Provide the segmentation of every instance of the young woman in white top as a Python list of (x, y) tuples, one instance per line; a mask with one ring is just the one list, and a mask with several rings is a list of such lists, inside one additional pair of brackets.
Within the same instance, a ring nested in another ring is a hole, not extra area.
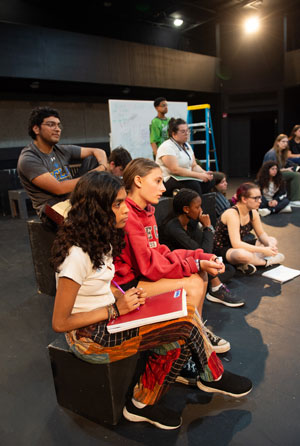
[(165, 195), (172, 196), (174, 189), (188, 188), (196, 191), (200, 196), (204, 193), (209, 192), (214, 184), (213, 175), (211, 171), (205, 171), (202, 167), (198, 165), (195, 159), (194, 153), (191, 147), (187, 142), (190, 134), (187, 123), (182, 119), (170, 118), (168, 131), (169, 135), (169, 139), (164, 142), (159, 146), (156, 157), (156, 161), (161, 168), (163, 174), (163, 178), (166, 189)]
[(273, 214), (281, 212), (281, 213), (285, 213), (292, 212), (292, 208), (289, 204), (289, 200), (287, 197), (287, 193), (285, 185), (279, 167), (278, 163), (275, 161), (266, 161), (262, 166), (259, 171), (257, 175), (257, 182), (261, 190), (262, 196), (262, 200), (260, 206), (258, 210), (260, 216), (266, 216), (272, 213)]

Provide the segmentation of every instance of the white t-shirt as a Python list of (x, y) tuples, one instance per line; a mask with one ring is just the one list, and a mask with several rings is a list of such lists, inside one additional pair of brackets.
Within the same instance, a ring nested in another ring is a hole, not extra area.
[(158, 149), (156, 157), (156, 162), (161, 168), (163, 176), (163, 180), (166, 182), (170, 177), (171, 173), (167, 167), (164, 164), (161, 158), (167, 155), (176, 156), (177, 160), (179, 166), (186, 169), (191, 170), (194, 158), (194, 154), (191, 146), (187, 143), (185, 143), (185, 150), (178, 144), (175, 143), (172, 139), (168, 139), (161, 144)]
[(113, 263), (112, 256), (109, 255), (104, 257), (104, 265), (97, 269), (94, 268), (88, 254), (83, 252), (83, 250), (79, 247), (74, 246), (70, 249), (69, 254), (59, 268), (59, 273), (56, 274), (56, 280), (60, 277), (66, 277), (71, 279), (81, 285), (78, 292), (72, 311), (72, 313), (85, 312), (98, 308), (106, 306), (115, 302), (115, 299), (110, 288), (110, 283), (113, 278), (115, 269)]

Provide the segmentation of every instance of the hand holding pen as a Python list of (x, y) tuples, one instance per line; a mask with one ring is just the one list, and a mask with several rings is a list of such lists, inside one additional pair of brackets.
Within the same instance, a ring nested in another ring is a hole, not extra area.
[(125, 291), (114, 281), (112, 281), (112, 284), (121, 291), (122, 295), (121, 297), (117, 298), (117, 302), (116, 302), (120, 315), (126, 314), (131, 311), (139, 309), (140, 305), (144, 305), (146, 298), (146, 294), (142, 288), (136, 288), (134, 287), (126, 291)]

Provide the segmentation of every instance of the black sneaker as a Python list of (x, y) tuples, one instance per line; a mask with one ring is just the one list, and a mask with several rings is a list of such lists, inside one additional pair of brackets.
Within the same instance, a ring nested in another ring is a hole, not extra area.
[(145, 421), (150, 423), (161, 429), (169, 430), (176, 429), (180, 427), (182, 423), (182, 418), (176, 413), (171, 410), (157, 404), (155, 405), (148, 405), (141, 409), (137, 408), (130, 399), (123, 409), (123, 416), (128, 420), (134, 422), (141, 422)]
[(184, 384), (192, 386), (197, 386), (198, 375), (198, 371), (196, 367), (196, 364), (191, 360), (193, 359), (189, 359), (188, 361), (183, 367), (180, 373), (181, 374), (177, 376), (175, 381)]
[(247, 275), (251, 275), (255, 273), (257, 269), (256, 268), (253, 264), (241, 264), (236, 266), (236, 269), (240, 271), (244, 274)]
[(239, 299), (231, 293), (231, 292), (223, 283), (218, 290), (214, 291), (210, 290), (206, 295), (207, 300), (211, 301), (212, 302), (220, 303), (226, 306), (231, 307), (239, 307), (244, 305), (245, 303), (244, 301)]
[(225, 370), (220, 380), (217, 381), (207, 382), (203, 380), (199, 377), (197, 383), (198, 388), (205, 392), (212, 393), (219, 393), (237, 398), (247, 395), (252, 389), (252, 382), (248, 378), (237, 375)]
[(209, 341), (210, 341), (212, 347), (216, 353), (224, 353), (230, 350), (230, 342), (216, 335), (210, 330), (205, 326), (206, 333)]

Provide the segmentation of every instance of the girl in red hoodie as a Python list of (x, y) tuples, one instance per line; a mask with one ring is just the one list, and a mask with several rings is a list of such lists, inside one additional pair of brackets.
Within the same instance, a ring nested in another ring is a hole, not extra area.
[(161, 169), (155, 162), (149, 159), (137, 158), (129, 163), (124, 171), (123, 178), (128, 195), (126, 201), (129, 210), (129, 214), (125, 229), (125, 239), (126, 245), (120, 256), (114, 260), (116, 272), (115, 281), (125, 289), (138, 285), (145, 290), (149, 296), (161, 293), (181, 287), (186, 290), (188, 302), (193, 304), (201, 315), (207, 285), (207, 273), (214, 275), (224, 272), (224, 264), (216, 261), (217, 257), (213, 254), (207, 254), (201, 249), (192, 250), (180, 249), (172, 251), (166, 246), (159, 243), (157, 225), (154, 213), (155, 209), (152, 205), (157, 204), (165, 189)]
[[(115, 271), (114, 281), (126, 291), (134, 287), (141, 288), (149, 296), (181, 288), (185, 289), (187, 296), (187, 303), (192, 312), (192, 324), (196, 324), (198, 330), (201, 334), (209, 366), (211, 370), (204, 378), (203, 370), (198, 370), (198, 375), (195, 384), (203, 390), (210, 392), (218, 392), (236, 397), (244, 395), (250, 391), (252, 386), (249, 379), (226, 372), (216, 381), (211, 381), (215, 362), (215, 352), (211, 352), (212, 347), (207, 337), (207, 331), (199, 317), (202, 312), (202, 308), (207, 286), (207, 273), (215, 275), (224, 271), (224, 264), (217, 261), (217, 257), (213, 254), (204, 253), (202, 249), (191, 250), (181, 249), (171, 251), (164, 245), (160, 245), (158, 238), (158, 233), (153, 204), (157, 204), (165, 189), (161, 169), (155, 162), (149, 159), (137, 158), (129, 163), (123, 172), (123, 178), (128, 195), (126, 199), (126, 204), (129, 210), (128, 218), (125, 228), (125, 247), (119, 256), (114, 259)], [(163, 355), (155, 353), (152, 357), (151, 374), (159, 365)], [(130, 408), (126, 408), (126, 418), (135, 421), (136, 408), (132, 411), (132, 403)], [(167, 383), (168, 378), (161, 383), (163, 388)], [(175, 379), (189, 384), (189, 380), (183, 381)], [(144, 382), (144, 389), (149, 385)], [(201, 367), (198, 362), (197, 367)], [(210, 331), (210, 335), (214, 336)]]

